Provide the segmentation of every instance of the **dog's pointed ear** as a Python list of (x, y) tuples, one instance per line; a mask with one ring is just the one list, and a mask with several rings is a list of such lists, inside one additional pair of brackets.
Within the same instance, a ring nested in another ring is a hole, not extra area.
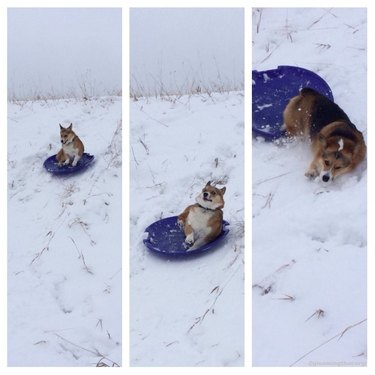
[(224, 195), (226, 191), (226, 187), (222, 187), (224, 188), (220, 189), (222, 195)]
[(211, 186), (211, 181), (208, 181), (206, 185), (207, 186)]
[(60, 123), (59, 125), (61, 130), (64, 129)]
[(72, 130), (72, 123), (70, 123), (70, 127), (69, 125), (68, 130)]

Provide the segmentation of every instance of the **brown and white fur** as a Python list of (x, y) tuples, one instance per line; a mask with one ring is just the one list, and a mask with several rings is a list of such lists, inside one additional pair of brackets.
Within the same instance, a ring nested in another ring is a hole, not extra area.
[(184, 231), (186, 237), (185, 242), (189, 252), (214, 240), (221, 233), (222, 229), (223, 214), (222, 209), (224, 206), (224, 201), (223, 196), (226, 190), (226, 188), (219, 189), (211, 185), (210, 180), (196, 198), (197, 203), (189, 206), (178, 216), (178, 222), (180, 226)]
[(84, 152), (84, 146), (80, 138), (76, 135), (72, 129), (72, 122), (69, 127), (65, 128), (60, 125), (60, 135), (62, 147), (56, 156), (57, 161), (59, 166), (71, 164), (73, 167), (77, 165), (78, 162), (82, 156)]
[(337, 105), (324, 96), (309, 88), (305, 88), (300, 91), (300, 94), (290, 100), (284, 111), (284, 128), (288, 136), (295, 137), (310, 138), (314, 157), (305, 175), (312, 179), (317, 177), (324, 182), (332, 181), (342, 174), (352, 171), (364, 158), (366, 154), (366, 146), (362, 134), (351, 122), (349, 118), (343, 110)]

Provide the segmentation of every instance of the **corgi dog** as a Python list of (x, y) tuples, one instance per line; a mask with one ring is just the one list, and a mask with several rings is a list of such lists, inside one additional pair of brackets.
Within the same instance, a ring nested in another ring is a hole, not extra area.
[(222, 209), (224, 206), (224, 201), (223, 196), (226, 190), (226, 188), (219, 189), (211, 185), (211, 181), (209, 181), (196, 198), (196, 203), (187, 207), (178, 217), (178, 223), (185, 233), (185, 245), (188, 249), (187, 251), (193, 250), (201, 246), (214, 240), (221, 233), (222, 229), (223, 214)]
[(343, 110), (329, 99), (310, 88), (303, 88), (298, 96), (292, 98), (287, 105), (283, 113), (284, 121), (283, 130), (285, 130), (288, 136), (295, 137), (310, 138), (313, 155), (313, 160), (305, 174), (308, 178), (313, 179), (317, 177), (325, 183), (335, 180), (338, 176), (351, 171), (365, 158), (366, 152), (366, 147), (362, 133), (355, 126)]
[(57, 161), (59, 166), (71, 164), (74, 168), (82, 156), (84, 152), (84, 146), (80, 138), (76, 135), (72, 129), (72, 122), (69, 127), (65, 128), (60, 124), (60, 135), (62, 147), (56, 156)]

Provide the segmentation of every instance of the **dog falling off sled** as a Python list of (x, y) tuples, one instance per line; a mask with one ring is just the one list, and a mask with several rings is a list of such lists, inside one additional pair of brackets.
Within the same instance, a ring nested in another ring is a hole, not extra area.
[(84, 152), (84, 146), (82, 142), (72, 129), (72, 122), (69, 127), (65, 128), (60, 124), (60, 136), (62, 147), (56, 156), (57, 161), (59, 166), (66, 165), (71, 165), (75, 167), (82, 156)]
[(210, 180), (196, 198), (196, 203), (187, 207), (178, 217), (178, 223), (185, 233), (185, 243), (189, 251), (196, 249), (216, 239), (220, 234), (222, 230), (223, 214), (222, 209), (224, 206), (224, 201), (223, 196), (226, 190), (226, 188), (219, 189), (211, 185)]
[(362, 134), (355, 126), (343, 110), (337, 105), (324, 96), (309, 88), (305, 88), (300, 91), (300, 94), (290, 100), (284, 111), (284, 123), (283, 127), (289, 137), (310, 137), (314, 157), (305, 175), (312, 179), (318, 177), (324, 182), (328, 182), (333, 180), (343, 174), (351, 171), (365, 158), (366, 152), (366, 146)]

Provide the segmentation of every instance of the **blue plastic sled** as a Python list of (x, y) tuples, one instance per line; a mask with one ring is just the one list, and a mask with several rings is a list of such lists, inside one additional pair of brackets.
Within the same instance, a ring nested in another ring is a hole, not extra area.
[(332, 91), (326, 82), (319, 76), (313, 72), (303, 68), (291, 66), (279, 66), (274, 70), (260, 71), (253, 70), (252, 75), (252, 123), (253, 135), (262, 137), (268, 141), (273, 141), (284, 135), (281, 129), (283, 122), (283, 112), (289, 100), (293, 97), (299, 94), (300, 90), (305, 87), (312, 88), (333, 101)]
[(55, 175), (65, 175), (74, 174), (84, 170), (93, 162), (95, 156), (85, 153), (84, 153), (81, 158), (78, 162), (76, 166), (74, 167), (70, 165), (64, 166), (59, 166), (56, 158), (56, 154), (46, 159), (43, 165), (47, 171)]
[(145, 233), (147, 233), (147, 239), (142, 240), (149, 250), (155, 253), (168, 256), (186, 256), (205, 252), (215, 248), (218, 244), (224, 240), (229, 231), (227, 227), (229, 223), (223, 220), (223, 228), (221, 234), (213, 241), (194, 250), (188, 251), (184, 244), (185, 237), (184, 233), (180, 228), (177, 222), (177, 216), (173, 216), (156, 221), (145, 229)]

